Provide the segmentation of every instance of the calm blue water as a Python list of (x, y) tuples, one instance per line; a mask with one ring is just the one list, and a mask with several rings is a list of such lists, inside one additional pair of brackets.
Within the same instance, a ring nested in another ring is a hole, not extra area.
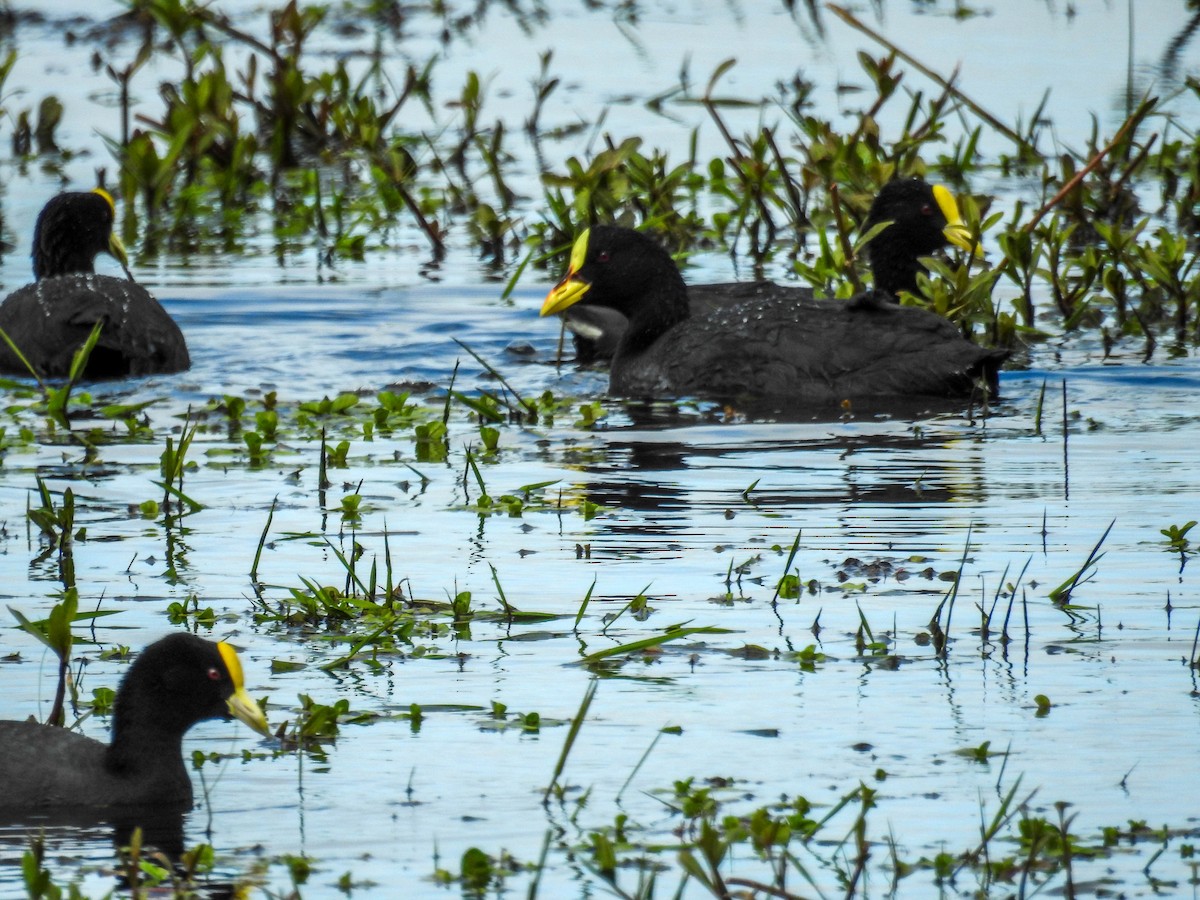
[[(645, 414), (610, 403), (599, 428), (574, 428), (575, 410), (535, 426), (503, 426), (499, 452), (479, 467), (493, 497), (550, 480), (546, 503), (519, 516), (478, 516), (464, 448), (480, 444), (477, 424), (455, 412), (447, 462), (419, 461), (409, 434), (350, 438), (349, 464), (320, 492), (316, 441), (285, 435), (261, 468), (246, 466), (241, 437), (217, 426), (196, 436), (185, 490), (205, 507), (170, 529), (130, 507), (160, 497), (158, 455), (185, 415), (228, 393), (248, 399), (247, 426), (265, 391), (284, 405), (407, 384), (436, 410), (457, 361), (460, 391), (499, 390), (455, 338), (488, 359), (521, 394), (596, 399), (604, 376), (553, 366), (557, 327), (536, 317), (550, 277), (530, 272), (509, 301), (458, 239), (431, 279), (421, 238), (406, 231), (388, 247), (328, 272), (302, 257), (281, 268), (266, 248), (233, 259), (144, 261), (137, 270), (186, 330), (195, 366), (187, 374), (95, 388), (112, 401), (149, 401), (150, 438), (105, 444), (94, 461), (61, 440), (10, 447), (0, 468), (0, 601), (36, 617), (53, 604), (57, 571), (24, 517), (36, 476), (78, 495), (76, 565), (83, 607), (121, 610), (95, 627), (98, 644), (141, 646), (170, 630), (166, 605), (195, 598), (219, 616), (211, 633), (241, 646), (252, 695), (268, 697), (272, 722), (296, 719), (299, 693), (376, 717), (346, 726), (324, 760), (284, 753), (239, 726), (209, 722), (194, 730), (186, 747), (230, 755), (196, 775), (200, 807), (184, 824), (187, 843), (212, 842), (221, 879), (256, 879), (278, 894), (291, 884), (280, 856), (307, 854), (315, 867), (304, 896), (335, 896), (338, 877), (351, 871), (361, 896), (445, 896), (430, 878), (472, 846), (536, 862), (548, 831), (553, 845), (539, 897), (597, 896), (606, 892), (573, 849), (624, 813), (632, 839), (667, 844), (679, 822), (665, 794), (679, 778), (728, 778), (730, 813), (803, 794), (823, 813), (862, 781), (880, 792), (867, 829), (875, 845), (863, 893), (889, 896), (888, 836), (904, 861), (968, 850), (1017, 778), (1028, 815), (1056, 819), (1055, 802), (1065, 800), (1085, 841), (1132, 819), (1195, 830), (1197, 682), (1187, 663), (1199, 614), (1193, 559), (1184, 568), (1159, 531), (1200, 517), (1195, 475), (1200, 373), (1194, 358), (1141, 360), (1141, 346), (1121, 346), (1109, 360), (1087, 339), (1059, 339), (1032, 351), (1001, 379), (1004, 399), (987, 419), (944, 414), (727, 422), (712, 408)], [(525, 110), (537, 51), (552, 46), (564, 83), (558, 121), (610, 102), (608, 129), (644, 129), (649, 143), (679, 145), (686, 128), (617, 98), (669, 88), (685, 55), (698, 82), (726, 55), (741, 56), (728, 90), (753, 95), (802, 67), (831, 95), (836, 79), (862, 80), (850, 53), (868, 45), (831, 21), (826, 42), (779, 10), (695, 3), (646, 9), (628, 40), (607, 15), (572, 9), (527, 39), (504, 13), (490, 14), (478, 38), (446, 49), (446, 92), (468, 67), (491, 73), (496, 111)], [(1048, 84), (1060, 139), (1078, 142), (1091, 112), (1111, 124), (1123, 79), (1123, 3), (1070, 17), (1042, 3), (1009, 3), (962, 22), (895, 3), (875, 25), (945, 71), (961, 59), (963, 84), (998, 115), (1028, 115)], [(333, 551), (358, 542), (383, 566), (384, 534), (407, 596), (442, 602), (467, 589), (480, 613), (499, 609), (497, 578), (510, 604), (558, 617), (524, 625), (478, 616), (468, 631), (420, 629), (399, 653), (328, 675), (318, 668), (347, 650), (336, 629), (259, 624), (249, 572), (272, 502), (276, 506), (258, 574), (269, 606), (309, 581), (342, 586), (346, 576)], [(1186, 835), (1106, 858), (1076, 861), (1076, 881), (1108, 878), (1126, 896), (1192, 892)], [(621, 660), (606, 673), (565, 769), (566, 800), (540, 802), (592, 673), (581, 656), (651, 636), (676, 623), (725, 629)], [(31, 637), (0, 631), (0, 717), (45, 714), (53, 669)], [(49, 831), (54, 872), (97, 895), (113, 888), (111, 843), (104, 829)], [(16, 249), (2, 260), (6, 286), (25, 280), (28, 223), (55, 180), (43, 171), (5, 164), (4, 212)], [(73, 70), (53, 29), (27, 29), (17, 79), (27, 90), (60, 89)], [(835, 867), (855, 812), (842, 810), (801, 858), (823, 894), (840, 895)], [(1151, 72), (1183, 15), (1168, 3), (1169, 15), (1140, 17), (1134, 43), (1137, 78)], [(960, 566), (963, 574), (945, 661), (919, 640)], [(17, 894), (27, 827), (0, 825), (0, 895)], [(1080, 568), (1111, 522), (1102, 557), (1065, 611), (1047, 595)], [(82, 692), (117, 683), (123, 667), (83, 644)], [(978, 624), (1005, 584), (1016, 588), (1007, 649), (996, 639), (1007, 596), (986, 638)], [(793, 572), (813, 587), (796, 599), (770, 602), (798, 534)], [(854, 636), (863, 622), (889, 644), (892, 664), (859, 655)], [(534, 733), (491, 717), (492, 702), (544, 719)], [(933, 878), (921, 871), (900, 882), (898, 896), (930, 897)], [(728, 278), (729, 261), (701, 256), (689, 278)], [(985, 743), (1011, 754), (982, 764), (957, 752)], [(724, 875), (760, 878), (763, 872), (744, 850)], [(87, 115), (65, 125), (67, 142), (95, 141)], [(826, 659), (808, 672), (790, 655), (813, 643)], [(341, 497), (362, 494), (361, 523), (342, 520)], [(619, 610), (642, 591), (653, 609), (643, 621)], [(423, 22), (405, 51), (418, 58), (436, 29)], [(66, 166), (76, 179), (89, 178), (96, 156)], [(969, 896), (973, 877), (964, 871), (947, 895)], [(91, 111), (100, 87), (67, 95)], [(575, 632), (574, 616), (590, 588), (594, 598)], [(1035, 696), (1051, 698), (1050, 715), (1037, 717)], [(103, 738), (106, 722), (92, 718), (82, 728)], [(426, 710), (419, 726), (405, 718), (414, 703)], [(525, 893), (528, 879), (515, 875), (507, 891)], [(1020, 855), (1006, 837), (993, 852)]]

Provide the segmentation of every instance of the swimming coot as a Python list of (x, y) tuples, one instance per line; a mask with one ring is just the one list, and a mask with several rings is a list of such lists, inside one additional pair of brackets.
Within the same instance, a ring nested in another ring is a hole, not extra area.
[(270, 735), (264, 713), (245, 691), (240, 660), (230, 644), (212, 642), (181, 632), (164, 638), (145, 648), (132, 663), (119, 686), (114, 705), (111, 743), (107, 745), (66, 729), (30, 722), (0, 721), (0, 811), (19, 812), (70, 809), (116, 810), (129, 807), (188, 808), (192, 801), (192, 785), (181, 754), (183, 735), (195, 724), (206, 719), (235, 717), (263, 735)]
[[(115, 207), (110, 194), (100, 189), (89, 192), (68, 192), (53, 197), (40, 213), (35, 227), (32, 257), (35, 282), (12, 292), (0, 305), (0, 330), (4, 331), (42, 378), (66, 378), (75, 352), (86, 341), (97, 321), (104, 325), (84, 372), (85, 378), (114, 378), (183, 371), (191, 366), (184, 336), (176, 323), (150, 293), (132, 280), (94, 274), (94, 258), (106, 251), (127, 267), (127, 253), (114, 229)], [(0, 373), (28, 375), (28, 369), (4, 341), (0, 341)]]
[(688, 290), (671, 256), (648, 236), (624, 227), (596, 226), (584, 232), (574, 244), (567, 276), (548, 294), (540, 314), (560, 313), (578, 304), (615, 310), (628, 322), (615, 344), (610, 373), (610, 393), (633, 397), (701, 396), (725, 400), (764, 400), (791, 405), (825, 404), (870, 397), (967, 397), (981, 384), (991, 395), (997, 394), (997, 373), (1007, 351), (982, 348), (967, 340), (951, 322), (931, 312), (894, 303), (896, 290), (914, 290), (919, 257), (934, 252), (949, 241), (970, 246), (949, 193), (913, 178), (888, 184), (875, 201), (872, 216), (891, 223), (868, 245), (876, 286), (848, 301), (814, 300), (810, 290), (759, 282), (732, 290), (730, 302), (702, 314), (692, 313)]

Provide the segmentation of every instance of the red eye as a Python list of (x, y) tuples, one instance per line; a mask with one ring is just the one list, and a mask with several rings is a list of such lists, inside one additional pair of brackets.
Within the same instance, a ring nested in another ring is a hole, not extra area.
[(222, 673), (215, 667), (210, 667), (207, 672), (209, 679), (215, 681), (220, 681), (222, 678)]
[(929, 216), (933, 214), (933, 210), (932, 206), (928, 204), (924, 204), (921, 208), (921, 214), (925, 216)]
[(600, 263), (606, 263), (610, 260), (610, 255), (609, 251), (605, 250), (598, 253), (596, 261)]

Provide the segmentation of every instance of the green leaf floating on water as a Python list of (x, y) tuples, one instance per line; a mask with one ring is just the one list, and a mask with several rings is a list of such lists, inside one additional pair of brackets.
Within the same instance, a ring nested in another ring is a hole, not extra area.
[(661, 635), (609, 648), (586, 655), (582, 660), (586, 665), (610, 657), (627, 653), (632, 653), (696, 634), (723, 634), (732, 633), (733, 629), (710, 627), (680, 628), (668, 631)]

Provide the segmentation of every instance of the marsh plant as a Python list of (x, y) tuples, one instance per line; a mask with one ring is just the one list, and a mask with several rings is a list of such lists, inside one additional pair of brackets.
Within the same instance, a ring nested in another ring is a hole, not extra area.
[[(117, 87), (120, 101), (108, 138), (123, 204), (122, 235), (150, 257), (163, 250), (227, 254), (260, 235), (270, 235), (281, 259), (316, 248), (323, 265), (361, 259), (385, 249), (407, 227), (422, 233), (432, 256), (440, 259), (452, 230), (462, 233), (511, 285), (531, 267), (555, 267), (579, 230), (602, 220), (652, 229), (679, 256), (720, 249), (747, 258), (755, 275), (784, 262), (794, 278), (825, 295), (843, 296), (867, 282), (861, 225), (879, 185), (898, 175), (923, 175), (966, 193), (966, 223), (998, 254), (989, 268), (968, 259), (934, 263), (916, 302), (930, 306), (993, 344), (1036, 341), (1048, 330), (1095, 329), (1109, 346), (1122, 339), (1142, 340), (1147, 356), (1161, 343), (1189, 347), (1200, 339), (1200, 276), (1186, 238), (1197, 205), (1196, 136), (1151, 99), (1132, 105), (1128, 119), (1110, 138), (1096, 131), (1082, 149), (1048, 148), (1048, 123), (1039, 110), (1016, 126), (983, 109), (952, 80), (907, 54), (845, 9), (829, 7), (879, 51), (858, 54), (866, 94), (850, 122), (837, 127), (813, 109), (814, 84), (800, 77), (780, 82), (775, 97), (739, 97), (725, 90), (736, 56), (697, 76), (684, 66), (678, 84), (659, 91), (650, 104), (665, 116), (699, 109), (722, 138), (724, 153), (700, 157), (694, 121), (681, 117), (683, 156), (604, 129), (603, 114), (572, 127), (540, 127), (561, 86), (553, 53), (544, 53), (524, 120), (512, 123), (489, 112), (488, 79), (473, 70), (445, 104), (437, 57), (397, 64), (403, 33), (389, 4), (351, 3), (350, 11), (376, 27), (351, 57), (321, 53), (321, 38), (341, 20), (331, 6), (276, 1), (247, 22), (192, 0), (129, 0), (128, 19), (139, 27), (97, 50), (97, 64)], [(970, 197), (972, 179), (983, 173), (1018, 174), (1037, 194), (1018, 198), (1009, 217), (990, 209), (990, 197)], [(26, 152), (57, 153), (53, 132), (62, 111), (47, 97), (29, 130)], [(518, 139), (533, 147), (540, 197), (514, 186)], [(445, 40), (469, 39), (484, 13), (446, 8)], [(763, 124), (740, 133), (730, 114), (759, 108)], [(1134, 180), (1158, 185), (1158, 204), (1146, 203), (1129, 187)], [(984, 132), (1009, 147), (991, 159), (980, 150)], [(533, 32), (546, 13), (518, 8), (512, 11)], [(250, 437), (247, 452), (265, 461), (266, 444)], [(588, 132), (601, 135), (597, 146), (577, 149)], [(0, 84), (12, 68), (12, 56), (0, 66)]]

